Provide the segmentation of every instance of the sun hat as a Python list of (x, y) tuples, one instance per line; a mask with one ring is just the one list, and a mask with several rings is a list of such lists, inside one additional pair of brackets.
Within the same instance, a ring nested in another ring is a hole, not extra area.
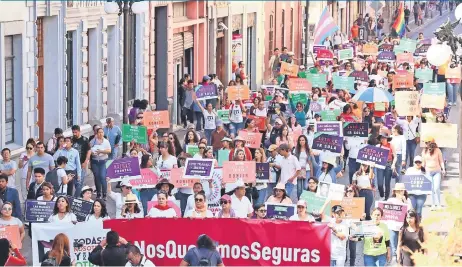
[(393, 189), (393, 191), (405, 191), (406, 189), (404, 183), (396, 183)]
[(282, 120), (279, 118), (278, 117), (275, 121), (275, 123), (277, 123), (281, 125), (283, 124)]
[(123, 186), (129, 187), (133, 187), (132, 186), (129, 180), (122, 180), (120, 184), (121, 188)]
[(285, 186), (283, 183), (279, 183), (272, 189), (277, 189), (286, 191)]
[(174, 187), (174, 185), (169, 182), (169, 180), (164, 178), (164, 179), (161, 180), (157, 183), (156, 188), (158, 190), (160, 190), (163, 184), (168, 184), (169, 186), (169, 191), (171, 191)]
[(330, 157), (325, 159), (324, 159), (321, 161), (329, 164), (335, 167), (336, 166), (336, 162), (335, 158)]
[(91, 191), (93, 194), (93, 189), (90, 187), (86, 185), (87, 186), (83, 186), (81, 190), (81, 195), (82, 197), (85, 192), (86, 191)]
[(414, 163), (420, 161), (418, 162), (422, 162), (423, 161), (421, 156), (415, 156), (413, 161)]
[(137, 204), (138, 202), (138, 200), (135, 194), (129, 193), (131, 194), (129, 194), (125, 197), (124, 204), (133, 204), (131, 203)]
[(272, 152), (273, 151), (277, 150), (278, 148), (279, 147), (275, 144), (273, 144), (269, 146), (268, 151)]
[(237, 135), (234, 139), (234, 142), (238, 141), (242, 141), (245, 142), (245, 141), (242, 137), (238, 136)]
[(221, 141), (222, 142), (227, 141), (228, 142), (232, 142), (232, 139), (228, 137), (223, 137)]
[(431, 136), (426, 136), (423, 138), (423, 142), (434, 142), (435, 141), (433, 137)]

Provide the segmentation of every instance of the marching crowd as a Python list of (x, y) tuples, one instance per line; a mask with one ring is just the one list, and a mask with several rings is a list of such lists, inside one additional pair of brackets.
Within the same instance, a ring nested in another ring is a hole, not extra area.
[[(449, 108), (457, 104), (456, 96), (461, 78), (445, 78), (446, 66), (437, 68), (430, 65), (424, 56), (418, 54), (413, 62), (398, 64), (393, 60), (380, 60), (377, 55), (364, 55), (363, 46), (370, 45), (389, 47), (401, 43), (399, 38), (385, 37), (368, 43), (354, 40), (324, 48), (334, 57), (319, 59), (309, 71), (300, 66), (297, 76), (282, 73), (283, 64), (295, 64), (297, 59), (286, 48), (276, 49), (269, 65), (273, 73), (270, 84), (245, 92), (248, 87), (243, 61), (235, 65), (233, 79), (225, 86), (213, 75), (204, 76), (200, 84), (196, 85), (189, 75), (185, 75), (179, 86), (183, 122), (187, 130), (183, 141), (176, 134), (158, 129), (148, 129), (146, 145), (130, 142), (127, 154), (121, 156), (138, 158), (141, 169), (149, 168), (155, 171), (160, 180), (150, 188), (134, 190), (129, 179), (114, 184), (106, 175), (106, 161), (118, 158), (123, 145), (121, 128), (109, 117), (104, 127), (94, 125), (94, 134), (88, 138), (82, 135), (78, 125), (72, 127), (72, 136), (63, 136), (63, 131), (57, 127), (52, 138), (46, 143), (29, 139), (17, 165), (10, 159), (11, 151), (6, 148), (1, 151), (3, 159), (0, 163), (0, 196), (2, 200), (0, 225), (19, 225), (21, 241), (26, 235), (21, 199), (55, 201), (54, 211), (47, 221), (57, 223), (76, 223), (77, 219), (70, 209), (69, 196), (94, 203), (86, 221), (109, 219), (106, 203), (108, 197), (115, 202), (115, 218), (170, 218), (174, 217), (267, 219), (267, 204), (296, 204), (296, 212), (287, 220), (327, 223), (331, 230), (331, 266), (356, 265), (356, 254), (363, 254), (365, 266), (383, 266), (393, 260), (404, 266), (413, 266), (412, 253), (424, 253), (425, 231), (419, 224), (427, 197), (426, 193), (408, 191), (400, 180), (403, 175), (424, 175), (431, 183), (431, 199), (435, 209), (441, 209), (441, 181), (446, 173), (446, 160), (443, 149), (439, 148), (434, 136), (419, 132), (423, 123), (447, 123)], [(207, 207), (213, 180), (198, 181), (192, 187), (176, 188), (163, 173), (174, 168), (184, 167), (188, 158), (214, 160), (215, 167), (219, 167), (219, 157), (223, 157), (224, 150), (227, 154), (224, 161), (242, 161), (269, 164), (269, 179), (264, 181), (245, 182), (239, 179), (233, 184), (222, 184), (219, 211), (214, 213)], [(422, 92), (425, 83), (440, 82), (447, 84), (445, 105), (441, 108), (424, 108), (414, 116), (402, 116), (396, 111), (394, 95), (402, 90)], [(92, 253), (93, 264), (116, 265), (121, 261), (129, 266), (139, 265), (150, 266), (154, 265), (139, 250), (114, 232), (110, 232), (107, 237)], [(342, 140), (340, 152), (313, 148), (322, 129), (316, 125), (328, 121), (341, 122), (341, 128), (350, 123), (366, 123), (367, 137), (345, 136)], [(329, 206), (330, 200), (329, 185), (339, 183), (341, 178), (350, 180), (343, 190), (343, 198), (364, 198), (364, 215), (356, 220), (345, 218), (346, 209), (340, 205)], [(72, 264), (68, 237), (60, 233), (55, 239), (52, 247), (42, 261), (49, 265), (68, 266)], [(18, 249), (5, 239), (0, 239), (0, 265), (26, 265), (25, 260)], [(407, 211), (403, 222), (381, 221), (385, 211), (377, 205), (379, 201), (407, 206)], [(373, 161), (357, 161), (360, 150), (368, 145), (389, 151), (383, 168)], [(405, 88), (396, 87), (393, 82), (395, 74), (414, 73), (419, 69), (432, 69), (431, 80), (414, 77), (412, 86)], [(136, 100), (129, 114), (129, 123), (134, 126), (143, 125), (143, 114), (151, 110), (146, 100)], [(325, 198), (325, 204), (318, 212), (311, 212), (310, 204), (302, 196), (305, 192), (311, 192)], [(309, 80), (314, 74), (325, 78), (324, 84), (294, 89), (294, 80), (302, 79)], [(217, 98), (205, 100), (197, 97), (196, 93), (202, 86), (216, 84)], [(356, 221), (370, 221), (374, 233), (359, 235), (353, 234)], [(354, 87), (342, 88), (335, 84), (336, 76), (355, 77)], [(242, 89), (249, 99), (228, 97), (228, 90), (232, 87)], [(258, 147), (250, 147), (244, 134), (259, 133)], [(341, 60), (337, 53), (344, 48), (353, 48), (354, 57)], [(185, 266), (203, 257), (190, 252), (180, 264)], [(85, 185), (84, 180), (90, 169), (94, 176), (95, 189)], [(114, 251), (114, 258), (97, 256), (103, 248)], [(21, 188), (15, 189), (15, 171), (21, 172)], [(218, 255), (212, 254), (214, 265), (224, 265)], [(416, 46), (425, 45), (426, 39), (420, 34)], [(187, 147), (197, 146), (199, 152), (189, 154)], [(363, 252), (355, 250), (358, 242), (364, 242)], [(200, 242), (213, 246), (210, 240), (198, 238)], [(426, 145), (418, 155), (417, 147), (422, 142)], [(179, 201), (179, 213), (171, 204)], [(148, 201), (157, 201), (153, 207), (148, 208)], [(334, 119), (325, 115), (329, 112), (335, 114)], [(225, 115), (217, 113), (226, 109)], [(396, 182), (392, 189), (392, 178)]]

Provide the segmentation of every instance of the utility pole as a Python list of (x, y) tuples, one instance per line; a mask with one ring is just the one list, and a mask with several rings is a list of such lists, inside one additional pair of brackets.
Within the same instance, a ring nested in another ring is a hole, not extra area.
[(309, 51), (310, 51), (309, 46), (310, 37), (309, 34), (309, 11), (310, 1), (308, 0), (306, 0), (305, 11), (305, 67), (306, 71), (308, 69), (308, 65)]

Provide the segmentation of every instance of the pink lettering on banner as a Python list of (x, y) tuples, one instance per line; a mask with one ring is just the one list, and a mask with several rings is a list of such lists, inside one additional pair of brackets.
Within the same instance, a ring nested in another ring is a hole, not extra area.
[(138, 189), (143, 188), (154, 188), (155, 186), (158, 182), (159, 178), (157, 174), (155, 173), (154, 169), (141, 169), (141, 178), (133, 179), (130, 180), (130, 182), (134, 188)]

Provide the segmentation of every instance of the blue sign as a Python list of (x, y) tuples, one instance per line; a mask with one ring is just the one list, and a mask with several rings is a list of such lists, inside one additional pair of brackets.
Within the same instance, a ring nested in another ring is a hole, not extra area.
[(269, 164), (270, 163), (256, 163), (256, 181), (259, 182), (269, 182), (270, 173)]
[(87, 215), (89, 215), (92, 208), (93, 204), (92, 202), (81, 199), (69, 197), (69, 200), (71, 207), (72, 212), (75, 214), (78, 222), (82, 222), (86, 220)]
[(25, 207), (25, 220), (29, 222), (47, 222), (49, 218), (53, 213), (53, 210), (55, 205), (55, 201), (46, 201), (30, 200), (26, 200)]
[(417, 193), (424, 194), (430, 194), (432, 190), (432, 183), (429, 178), (425, 175), (421, 174), (423, 175), (405, 175), (401, 176), (401, 182), (404, 183), (405, 187), (408, 192), (409, 193), (413, 194)]

